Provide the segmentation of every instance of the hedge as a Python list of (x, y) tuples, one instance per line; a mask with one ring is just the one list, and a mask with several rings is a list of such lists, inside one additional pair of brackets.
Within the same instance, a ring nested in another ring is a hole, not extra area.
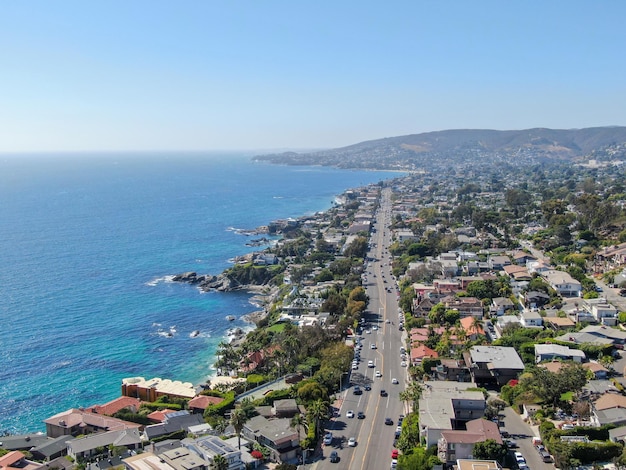
[(204, 417), (219, 415), (223, 415), (226, 411), (234, 407), (235, 399), (235, 393), (231, 391), (224, 393), (216, 396), (220, 396), (225, 399), (221, 402), (216, 404), (212, 404), (207, 407), (204, 412)]

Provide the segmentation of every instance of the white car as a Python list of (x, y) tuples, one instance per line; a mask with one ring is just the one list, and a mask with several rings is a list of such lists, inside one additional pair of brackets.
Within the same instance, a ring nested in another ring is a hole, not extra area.
[(350, 437), (348, 441), (348, 446), (353, 447), (357, 446), (356, 445), (356, 438), (354, 437)]
[(401, 361), (401, 367), (406, 367), (407, 365), (406, 361)]
[(392, 459), (391, 463), (391, 467), (389, 468), (393, 469), (397, 468), (397, 459)]
[(324, 437), (323, 442), (325, 445), (329, 445), (332, 443), (333, 437), (332, 433), (328, 432)]
[(382, 375), (380, 371), (378, 369), (375, 373), (375, 376), (378, 378), (382, 377)]
[(375, 343), (371, 343), (371, 344), (370, 348), (373, 349), (377, 349), (377, 347)]
[(347, 410), (346, 417), (349, 418), (354, 418), (355, 414), (354, 416), (354, 412), (353, 410), (349, 410), (348, 412)]
[(375, 366), (374, 361), (370, 360), (369, 362), (368, 360), (368, 368), (374, 368)]
[(352, 370), (358, 370), (358, 364), (356, 363), (352, 363)]
[(392, 384), (399, 384), (399, 382), (397, 378), (392, 378)]

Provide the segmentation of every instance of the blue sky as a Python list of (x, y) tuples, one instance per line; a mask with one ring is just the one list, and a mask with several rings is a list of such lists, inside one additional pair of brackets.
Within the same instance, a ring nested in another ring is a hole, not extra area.
[(574, 128), (626, 124), (626, 1), (609, 1), (400, 1), (258, 1), (59, 0), (23, 1), (2, 0), (0, 6), (0, 152), (104, 150), (235, 150), (300, 149), (337, 147), (377, 138), (456, 128), (524, 129), (533, 127)]

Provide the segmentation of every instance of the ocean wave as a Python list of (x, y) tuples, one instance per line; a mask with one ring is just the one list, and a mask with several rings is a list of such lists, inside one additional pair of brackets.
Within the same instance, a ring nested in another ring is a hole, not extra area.
[(173, 282), (174, 275), (168, 275), (160, 277), (159, 277), (145, 283), (146, 286), (150, 286), (153, 287), (158, 285), (159, 283), (164, 282), (164, 283)]

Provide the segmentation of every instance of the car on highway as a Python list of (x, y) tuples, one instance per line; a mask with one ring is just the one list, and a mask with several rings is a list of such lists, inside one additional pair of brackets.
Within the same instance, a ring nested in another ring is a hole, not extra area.
[(382, 376), (382, 374), (378, 369), (375, 374), (375, 375), (377, 378), (381, 378)]
[(383, 389), (381, 390), (380, 391), (380, 396), (383, 397), (387, 397), (388, 395), (387, 391)]
[(374, 368), (375, 366), (374, 361), (370, 360), (368, 362), (368, 368)]
[(358, 386), (354, 386), (353, 390), (353, 394), (356, 395), (361, 395), (362, 393), (362, 391), (360, 387)]
[(370, 348), (374, 350), (378, 348), (377, 347), (375, 343), (371, 343)]
[(354, 411), (352, 410), (348, 410), (346, 413), (346, 418), (354, 418), (355, 414), (354, 416)]
[(371, 391), (371, 387), (368, 383), (368, 385), (365, 385), (364, 388), (365, 391)]
[(357, 414), (357, 419), (365, 419), (365, 414), (361, 411), (360, 410)]
[(331, 463), (335, 463), (339, 462), (339, 456), (337, 451), (332, 451), (330, 454), (330, 461)]
[(385, 418), (385, 422), (384, 420), (385, 425), (393, 425), (393, 420), (390, 418), (389, 417)]
[(348, 441), (348, 446), (351, 447), (355, 447), (357, 443), (355, 437), (350, 437)]
[(392, 378), (392, 384), (399, 384), (399, 382), (397, 378)]

